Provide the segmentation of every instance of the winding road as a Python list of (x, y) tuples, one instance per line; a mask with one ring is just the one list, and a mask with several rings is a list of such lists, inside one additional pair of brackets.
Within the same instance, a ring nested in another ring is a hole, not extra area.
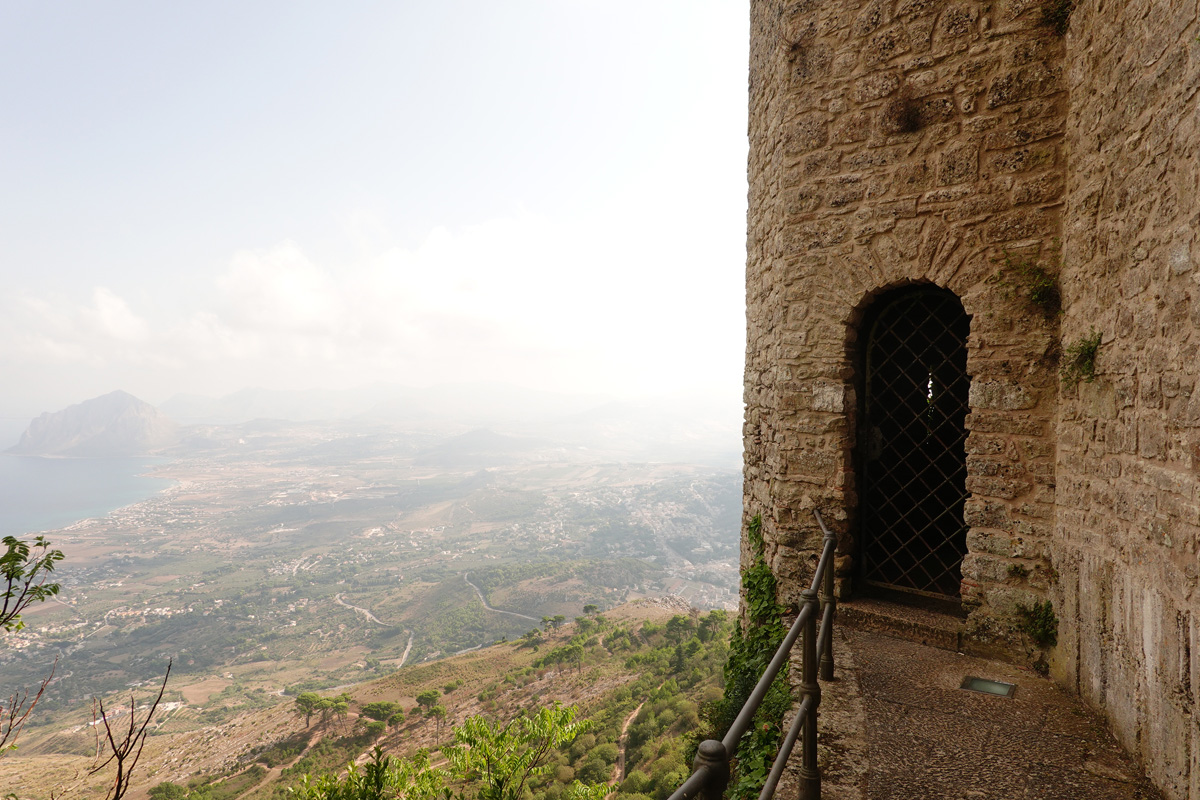
[(386, 624), (377, 618), (372, 612), (367, 609), (352, 605), (347, 603), (342, 600), (342, 593), (335, 594), (335, 601), (340, 605), (344, 607), (349, 608), (363, 615), (370, 620), (378, 624), (386, 626)]
[(469, 572), (464, 572), (463, 576), (464, 580), (475, 592), (486, 610), (501, 614), (505, 614), (532, 621), (536, 623), (540, 623), (541, 619), (515, 612), (498, 609), (490, 606), (487, 602), (479, 588), (469, 580)]
[[(347, 603), (342, 600), (342, 592), (335, 595), (335, 602), (340, 605), (363, 615), (368, 619), (380, 625), (387, 627), (387, 624), (376, 617), (370, 610)], [(404, 632), (408, 634), (408, 642), (397, 668), (404, 666), (412, 648), (414, 637), (412, 630), (405, 629)]]

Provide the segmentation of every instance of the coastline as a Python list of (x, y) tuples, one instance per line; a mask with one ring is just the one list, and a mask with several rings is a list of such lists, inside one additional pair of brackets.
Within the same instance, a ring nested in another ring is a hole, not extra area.
[(161, 470), (173, 462), (166, 456), (142, 456), (115, 458), (93, 458), (26, 455), (2, 452), (0, 460), (0, 535), (27, 536), (75, 528), (88, 520), (105, 518), (120, 510), (157, 497), (179, 486), (179, 479), (162, 475)]

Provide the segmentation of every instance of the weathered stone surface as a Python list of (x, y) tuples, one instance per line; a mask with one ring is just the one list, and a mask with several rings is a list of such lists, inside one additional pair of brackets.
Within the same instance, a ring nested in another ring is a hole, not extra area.
[(1037, 405), (1037, 399), (1022, 385), (1006, 381), (989, 381), (976, 379), (972, 381), (969, 398), (972, 409), (1011, 410), (1031, 409)]
[(1086, 496), (1058, 501), (1101, 512), (1068, 519), (1060, 514), (1054, 533), (1055, 561), (1069, 566), (1055, 590), (1062, 600), (1059, 614), (1061, 678), (1107, 715), (1119, 740), (1136, 751), (1167, 798), (1200, 798), (1200, 731), (1195, 724), (1200, 665), (1192, 645), (1200, 603), (1186, 569), (1197, 563), (1198, 521), (1193, 506), (1200, 495), (1200, 459), (1186, 447), (1200, 425), (1181, 400), (1195, 383), (1200, 329), (1195, 319), (1180, 325), (1177, 299), (1198, 297), (1200, 266), (1195, 258), (1197, 177), (1200, 172), (1200, 122), (1195, 113), (1200, 61), (1196, 27), (1200, 6), (1195, 0), (1167, 0), (1160, 4), (1080, 5), (1072, 17), (1063, 72), (1071, 93), (1065, 128), (1065, 151), (1072, 154), (1066, 173), (1062, 339), (1069, 345), (1094, 328), (1103, 334), (1097, 380), (1063, 393), (1059, 408), (1058, 486), (1090, 486)]
[[(858, 448), (870, 443), (857, 429), (862, 394), (860, 325), (876, 298), (896, 287), (929, 282), (957, 293), (971, 317), (967, 369), (971, 379), (965, 517), (969, 530), (961, 586), (968, 636), (991, 648), (1020, 645), (1019, 608), (1050, 600), (1057, 616), (1059, 645), (1048, 650), (1053, 676), (1106, 715), (1119, 740), (1136, 753), (1169, 800), (1200, 796), (1200, 479), (1200, 39), (1200, 0), (1079, 1), (1064, 39), (1043, 28), (1035, 0), (830, 0), (826, 3), (751, 0), (745, 515), (763, 514), (765, 535), (789, 584), (804, 580), (818, 542), (810, 509), (818, 507), (843, 538), (839, 590), (854, 587), (860, 549)], [(1102, 335), (1094, 382), (1060, 384), (1056, 358), (1094, 329)], [(1036, 263), (1059, 275), (1062, 315), (1034, 307), (1011, 264)], [(1020, 647), (1009, 654), (1018, 660), (1040, 654)]]
[[(1040, 29), (1036, 10), (1025, 9), (996, 29), (989, 4), (981, 2), (846, 0), (811, 6), (778, 0), (757, 0), (752, 5), (750, 156), (751, 187), (747, 285), (748, 319), (747, 384), (746, 515), (763, 514), (766, 539), (797, 549), (788, 569), (803, 575), (808, 508), (821, 507), (845, 535), (846, 577), (853, 577), (857, 530), (856, 424), (861, 399), (857, 326), (874, 299), (891, 288), (917, 282), (935, 283), (959, 294), (972, 318), (967, 369), (972, 379), (966, 519), (979, 552), (1000, 558), (996, 563), (968, 559), (964, 573), (975, 615), (992, 615), (989, 593), (998, 589), (1011, 596), (1010, 574), (1050, 575), (1045, 536), (1054, 511), (1056, 373), (1049, 353), (1058, 338), (1043, 314), (1031, 309), (1002, 267), (1010, 251), (1054, 267), (1062, 231), (1066, 110), (1063, 44)], [(1149, 447), (1167, 447), (1155, 420), (1146, 420)], [(1036, 538), (1020, 527), (1040, 524)]]

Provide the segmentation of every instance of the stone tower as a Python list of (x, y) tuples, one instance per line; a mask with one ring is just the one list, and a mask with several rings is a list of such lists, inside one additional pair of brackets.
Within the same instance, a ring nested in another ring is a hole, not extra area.
[[(967, 646), (1034, 662), (1046, 657), (1053, 676), (1105, 714), (1117, 735), (1170, 798), (1200, 798), (1200, 594), (1200, 265), (1200, 0), (1081, 0), (1075, 8), (1063, 0), (797, 0), (752, 0), (744, 513), (761, 516), (771, 560), (789, 601), (795, 600), (821, 542), (810, 509), (819, 507), (843, 537), (839, 593), (896, 592), (962, 605)], [(1030, 616), (1057, 625), (1057, 646), (1031, 641)]]

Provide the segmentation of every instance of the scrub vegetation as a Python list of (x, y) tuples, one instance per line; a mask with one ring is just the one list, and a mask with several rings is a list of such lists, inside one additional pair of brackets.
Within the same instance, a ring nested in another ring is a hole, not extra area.
[[(460, 800), (511, 800), (530, 795), (547, 800), (585, 800), (609, 794), (617, 800), (665, 800), (690, 773), (690, 758), (710, 705), (719, 700), (732, 623), (726, 611), (669, 614), (648, 603), (581, 617), (556, 629), (530, 631), (537, 636), (488, 648), (496, 658), (474, 653), (407, 670), (323, 699), (351, 706), (348, 715), (320, 714), (322, 696), (294, 698), (293, 730), (273, 744), (245, 752), (235, 767), (182, 782), (162, 781), (150, 789), (153, 800), (284, 800), (373, 800), (379, 798), (451, 797)], [(403, 714), (397, 724), (378, 729), (379, 717)], [(436, 733), (438, 707), (446, 713), (445, 733)], [(310, 704), (318, 710), (306, 721)]]

